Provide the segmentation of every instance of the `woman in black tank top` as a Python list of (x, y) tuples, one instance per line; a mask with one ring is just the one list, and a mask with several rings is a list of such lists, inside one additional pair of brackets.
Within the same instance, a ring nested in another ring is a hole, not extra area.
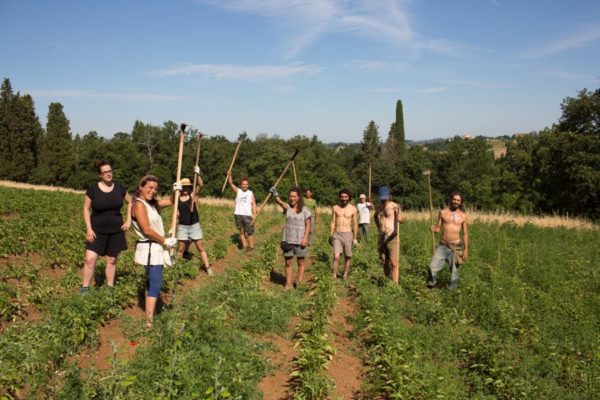
[[(131, 198), (124, 186), (113, 181), (113, 173), (111, 164), (107, 161), (101, 160), (96, 163), (96, 168), (99, 175), (99, 181), (89, 186), (84, 197), (83, 216), (86, 227), (86, 249), (82, 280), (81, 294), (85, 295), (89, 290), (89, 286), (94, 275), (95, 265), (99, 256), (105, 256), (106, 264), (105, 270), (106, 280), (106, 285), (110, 287), (114, 286), (116, 267), (116, 261), (119, 253), (127, 248), (124, 232), (128, 230), (131, 223)], [(121, 210), (123, 202), (127, 203), (126, 221), (122, 221)]]

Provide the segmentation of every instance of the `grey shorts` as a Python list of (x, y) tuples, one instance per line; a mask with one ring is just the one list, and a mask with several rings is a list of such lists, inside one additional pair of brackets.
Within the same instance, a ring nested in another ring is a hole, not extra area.
[(283, 253), (284, 258), (292, 258), (295, 256), (298, 258), (305, 258), (307, 254), (307, 247), (301, 247), (300, 245), (296, 245), (292, 244), (292, 250)]
[(199, 222), (192, 225), (179, 225), (177, 231), (177, 238), (179, 241), (196, 240), (203, 240), (203, 233)]
[(246, 235), (250, 235), (254, 234), (254, 226), (252, 223), (252, 216), (239, 215), (235, 214), (234, 217), (237, 229), (243, 229)]
[(333, 250), (334, 254), (344, 254), (344, 256), (349, 258), (352, 257), (352, 252), (353, 232), (336, 232), (333, 237)]

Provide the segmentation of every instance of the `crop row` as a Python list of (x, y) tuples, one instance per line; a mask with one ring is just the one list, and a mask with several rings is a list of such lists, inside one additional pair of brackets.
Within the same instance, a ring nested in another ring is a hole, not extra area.
[(286, 331), (291, 316), (300, 308), (301, 294), (261, 289), (261, 281), (267, 278), (274, 267), (278, 252), (278, 234), (273, 234), (241, 268), (230, 270), (215, 279), (210, 284), (191, 291), (183, 298), (180, 305), (162, 314), (157, 318), (147, 345), (141, 347), (132, 361), (117, 365), (104, 375), (81, 376), (76, 369), (70, 372), (68, 382), (59, 394), (59, 398), (99, 399), (104, 398), (150, 398), (161, 399), (172, 398), (209, 399), (258, 399), (263, 397), (256, 389), (257, 382), (267, 373), (269, 366), (261, 355), (266, 349), (265, 344), (253, 337), (257, 333)]
[[(500, 399), (531, 398), (569, 398), (586, 399), (597, 398), (600, 393), (600, 364), (598, 356), (598, 330), (600, 326), (598, 287), (599, 271), (594, 267), (596, 256), (586, 243), (593, 234), (559, 229), (542, 229), (526, 226), (473, 224), (471, 228), (471, 259), (461, 269), (461, 286), (453, 291), (444, 288), (430, 290), (425, 287), (427, 265), (430, 253), (425, 226), (410, 222), (403, 227), (401, 286), (394, 286), (381, 279), (374, 246), (367, 254), (360, 254), (356, 262), (365, 266), (352, 275), (356, 298), (361, 310), (357, 320), (357, 329), (362, 340), (369, 371), (367, 378), (366, 395), (370, 398), (496, 398)], [(440, 278), (444, 283), (448, 281), (447, 269)]]
[[(0, 336), (0, 363), (2, 367), (0, 374), (0, 385), (7, 396), (17, 396), (21, 387), (27, 382), (29, 393), (46, 393), (54, 390), (70, 357), (78, 352), (81, 345), (94, 343), (98, 326), (120, 312), (123, 307), (136, 301), (145, 284), (143, 270), (133, 263), (131, 251), (124, 253), (120, 258), (118, 269), (117, 285), (111, 289), (104, 287), (92, 291), (89, 296), (82, 298), (77, 294), (57, 298), (50, 296), (45, 302), (45, 311), (39, 323), (17, 322), (7, 327)], [(68, 238), (65, 242), (55, 241), (53, 245), (62, 249), (60, 253), (61, 263), (70, 266), (68, 276), (77, 276), (77, 271), (81, 263), (82, 251), (80, 226), (75, 227), (66, 223), (66, 226), (46, 226), (39, 229), (48, 231), (61, 230), (68, 232), (76, 230), (76, 234), (63, 236)], [(218, 238), (210, 242), (207, 249), (212, 259), (223, 257), (230, 242), (219, 214), (219, 208), (203, 208), (203, 221), (209, 236)], [(195, 276), (197, 269), (192, 262), (179, 262), (176, 268), (167, 269), (165, 275), (165, 290), (172, 290), (178, 282), (187, 277)], [(67, 221), (73, 210), (60, 206), (56, 214), (62, 213)], [(20, 222), (16, 228), (14, 224), (2, 225), (3, 229), (10, 232), (23, 226)], [(61, 283), (45, 280), (44, 286), (51, 290)], [(15, 277), (13, 273), (10, 279), (23, 278), (20, 282), (33, 281), (27, 274)], [(38, 285), (27, 288), (30, 294), (39, 292)], [(39, 271), (30, 266), (24, 271), (29, 271), (35, 276)], [(3, 274), (10, 275), (7, 270), (15, 272), (20, 270), (16, 268), (3, 269)], [(39, 238), (40, 247), (47, 248), (49, 244)], [(21, 212), (22, 208), (12, 209), (10, 216)], [(58, 194), (43, 193), (51, 199)], [(52, 241), (55, 235), (45, 235), (46, 239)], [(65, 198), (72, 201), (74, 195), (70, 194)], [(79, 201), (70, 206), (80, 208)], [(73, 289), (77, 284), (75, 279), (71, 284)], [(23, 217), (14, 217), (13, 221), (21, 220)], [(33, 251), (34, 247), (25, 246), (26, 249)], [(29, 226), (30, 231), (35, 231), (35, 226)], [(24, 203), (15, 200), (12, 205)], [(5, 211), (6, 204), (2, 203)]]
[[(331, 313), (336, 303), (336, 287), (331, 275), (331, 268), (329, 264), (329, 257), (330, 247), (322, 240), (311, 247), (311, 256), (312, 262), (311, 271), (314, 276), (314, 284), (309, 293), (309, 298), (305, 313), (295, 336), (295, 344), (298, 354), (294, 361), (294, 370), (291, 374), (291, 385), (294, 391), (293, 399), (326, 399), (333, 388), (333, 381), (326, 373), (326, 368), (334, 355), (335, 351), (328, 333), (330, 326), (330, 319)], [(324, 227), (327, 223), (322, 223), (320, 228)]]

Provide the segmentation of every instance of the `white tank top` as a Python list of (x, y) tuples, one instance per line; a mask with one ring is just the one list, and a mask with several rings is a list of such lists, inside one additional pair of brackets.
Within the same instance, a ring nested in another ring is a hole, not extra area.
[(236, 193), (235, 206), (234, 215), (252, 216), (252, 210), (253, 192), (250, 190), (246, 190), (245, 192), (239, 187)]
[[(136, 245), (135, 262), (142, 265), (164, 265), (166, 261), (163, 256), (164, 249), (162, 245), (152, 241), (148, 238), (144, 236), (135, 218), (132, 222), (134, 231), (139, 238)], [(141, 202), (146, 208), (147, 213), (150, 226), (154, 231), (164, 236), (164, 229), (162, 217), (154, 207), (141, 198), (135, 198), (135, 201)]]

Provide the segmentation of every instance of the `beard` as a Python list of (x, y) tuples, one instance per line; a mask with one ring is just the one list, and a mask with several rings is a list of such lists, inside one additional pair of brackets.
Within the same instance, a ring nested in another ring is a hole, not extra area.
[(340, 198), (339, 203), (339, 204), (341, 207), (345, 207), (349, 202), (349, 200), (341, 200)]
[(455, 210), (459, 209), (460, 205), (455, 204), (451, 204), (450, 207), (449, 207), (451, 211), (457, 211)]

